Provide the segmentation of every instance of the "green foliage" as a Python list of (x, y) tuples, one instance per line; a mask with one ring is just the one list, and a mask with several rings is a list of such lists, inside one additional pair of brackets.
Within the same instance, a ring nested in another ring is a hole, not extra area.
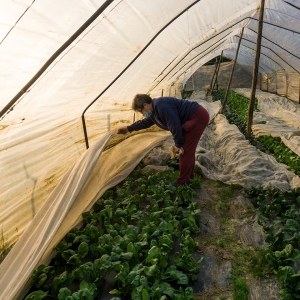
[(300, 253), (299, 249), (300, 243), (300, 236), (299, 232), (300, 226), (300, 217), (299, 202), (300, 190), (299, 188), (288, 191), (283, 191), (274, 188), (268, 190), (264, 190), (260, 187), (256, 187), (246, 191), (251, 198), (252, 202), (258, 209), (260, 213), (259, 222), (263, 227), (266, 233), (266, 241), (268, 244), (268, 251), (264, 257), (269, 266), (277, 276), (281, 285), (280, 299), (299, 299), (300, 291), (299, 278), (300, 280), (300, 272), (295, 274), (293, 267), (300, 257)]
[(250, 261), (250, 265), (249, 268), (255, 277), (267, 277), (270, 272), (266, 258), (266, 256), (270, 251), (267, 249), (260, 249), (256, 251), (255, 251), (253, 255), (249, 255), (248, 257)]
[(237, 278), (234, 282), (233, 287), (233, 299), (236, 300), (246, 300), (248, 299), (248, 295), (249, 289), (245, 280), (246, 279), (241, 278)]
[(35, 291), (31, 293), (28, 295), (27, 296), (25, 299), (26, 300), (39, 300), (44, 298), (48, 296), (48, 292), (40, 291), (42, 290), (38, 290), (36, 291)]
[(263, 136), (261, 136), (257, 138), (257, 139), (263, 147), (273, 154), (278, 162), (286, 164), (290, 170), (294, 171), (299, 177), (300, 175), (300, 157), (289, 149), (290, 148), (286, 147), (279, 137)]
[(187, 249), (188, 252), (192, 252), (198, 250), (199, 248), (198, 242), (195, 241), (190, 235), (190, 231), (186, 229), (184, 229), (181, 236), (181, 241), (180, 245), (182, 249)]
[[(201, 179), (196, 176), (189, 185), (175, 187), (171, 184), (178, 174), (172, 170), (164, 173), (141, 175), (135, 180), (128, 178), (119, 187), (108, 191), (95, 203), (93, 212), (84, 212), (83, 217), (83, 229), (72, 229), (56, 247), (56, 253), (49, 267), (42, 265), (32, 274), (37, 290), (31, 299), (41, 299), (46, 296), (58, 299), (74, 300), (81, 299), (94, 299), (100, 293), (105, 281), (105, 276), (112, 272), (116, 272), (115, 280), (119, 288), (110, 291), (115, 300), (122, 299), (117, 296), (143, 300), (152, 299), (194, 299), (193, 290), (187, 287), (194, 278), (194, 274), (198, 273), (201, 260), (196, 261), (190, 253), (198, 249), (198, 245), (191, 237), (191, 232), (198, 233), (199, 229), (200, 210), (193, 198), (196, 193), (191, 186), (201, 187)], [(173, 256), (174, 264), (169, 267), (170, 255), (173, 250), (175, 237), (180, 237), (180, 251)], [(78, 290), (74, 292), (73, 285), (77, 286)]]
[(193, 257), (191, 253), (189, 253), (187, 248), (185, 248), (183, 253), (181, 253), (177, 252), (173, 257), (173, 260), (176, 266), (184, 270), (186, 270), (196, 274), (197, 273), (199, 272), (199, 268), (201, 261), (202, 263), (203, 258), (198, 261), (196, 261)]
[[(230, 89), (227, 98), (227, 107), (224, 111), (226, 117), (231, 124), (235, 124), (240, 130), (244, 134), (246, 134), (248, 113), (249, 102), (248, 98), (231, 90)], [(221, 103), (223, 103), (226, 91), (226, 89), (220, 89), (220, 90), (212, 92), (213, 99), (214, 101), (221, 100)], [(257, 100), (255, 97), (254, 111), (258, 111), (257, 104)]]
[(39, 289), (40, 288), (42, 287), (47, 280), (49, 275), (53, 274), (54, 272), (54, 267), (50, 266), (40, 265), (37, 269), (36, 271), (35, 269), (32, 275), (32, 278), (34, 282), (34, 286)]

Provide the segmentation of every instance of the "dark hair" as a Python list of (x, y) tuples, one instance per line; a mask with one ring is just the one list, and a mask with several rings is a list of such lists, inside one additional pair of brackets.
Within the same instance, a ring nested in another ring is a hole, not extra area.
[(145, 94), (136, 94), (133, 100), (132, 105), (132, 109), (139, 112), (143, 109), (143, 104), (145, 103), (150, 104), (152, 103), (152, 99), (149, 95)]

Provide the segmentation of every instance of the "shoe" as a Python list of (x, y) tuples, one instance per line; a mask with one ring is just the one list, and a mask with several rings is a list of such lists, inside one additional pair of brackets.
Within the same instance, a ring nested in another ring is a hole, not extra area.
[(178, 187), (179, 185), (176, 181), (176, 179), (172, 184), (173, 186)]

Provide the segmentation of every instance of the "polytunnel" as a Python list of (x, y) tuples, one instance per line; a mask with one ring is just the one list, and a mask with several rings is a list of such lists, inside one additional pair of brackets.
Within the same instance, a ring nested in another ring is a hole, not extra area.
[[(163, 0), (89, 0), (43, 0), (2, 0), (0, 4), (0, 133), (1, 137), (0, 164), (1, 181), (0, 220), (1, 243), (13, 248), (0, 265), (0, 299), (23, 299), (30, 288), (30, 276), (37, 265), (49, 263), (54, 248), (67, 232), (82, 221), (81, 214), (90, 210), (95, 202), (107, 190), (124, 180), (148, 153), (171, 137), (169, 132), (160, 130), (133, 136), (108, 149), (108, 145), (117, 135), (117, 129), (143, 117), (131, 109), (132, 98), (138, 93), (147, 93), (153, 98), (164, 96), (182, 98), (193, 80), (194, 99), (208, 109), (213, 127), (208, 128), (201, 145), (204, 149), (204, 142), (210, 149), (219, 146), (210, 139), (215, 129), (221, 136), (222, 156), (233, 159), (216, 172), (227, 171), (222, 175), (213, 174), (208, 165), (209, 156), (199, 161), (205, 176), (231, 184), (240, 184), (251, 187), (265, 180), (272, 186), (287, 190), (299, 187), (299, 177), (290, 171), (287, 176), (277, 173), (276, 179), (255, 179), (240, 181), (232, 176), (258, 176), (235, 162), (242, 158), (236, 151), (241, 146), (225, 140), (226, 132), (241, 139), (219, 112), (221, 103), (207, 103), (208, 87), (218, 68), (218, 60), (227, 59), (219, 68), (224, 71), (223, 88), (227, 87), (233, 60), (253, 78), (258, 75), (256, 90), (260, 111), (254, 118), (252, 130), (257, 135), (268, 134), (281, 139), (299, 157), (300, 50), (300, 4), (298, 0), (266, 0), (264, 4), (258, 74), (254, 72), (258, 41), (260, 7), (264, 1), (244, 0), (199, 0), (195, 1)], [(196, 84), (201, 85), (204, 97), (197, 98)], [(249, 97), (251, 81), (247, 90), (235, 90)], [(281, 101), (277, 108), (271, 100), (274, 95)], [(281, 119), (282, 123), (271, 122), (267, 115)], [(246, 139), (242, 147), (248, 148), (249, 144)], [(283, 103), (286, 110), (282, 113)]]

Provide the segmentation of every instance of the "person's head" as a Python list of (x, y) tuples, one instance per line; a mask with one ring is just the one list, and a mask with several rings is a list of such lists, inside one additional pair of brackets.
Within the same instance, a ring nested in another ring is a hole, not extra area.
[(143, 114), (144, 111), (148, 111), (151, 110), (152, 112), (152, 99), (149, 95), (145, 94), (136, 94), (134, 98), (132, 104), (132, 109)]

